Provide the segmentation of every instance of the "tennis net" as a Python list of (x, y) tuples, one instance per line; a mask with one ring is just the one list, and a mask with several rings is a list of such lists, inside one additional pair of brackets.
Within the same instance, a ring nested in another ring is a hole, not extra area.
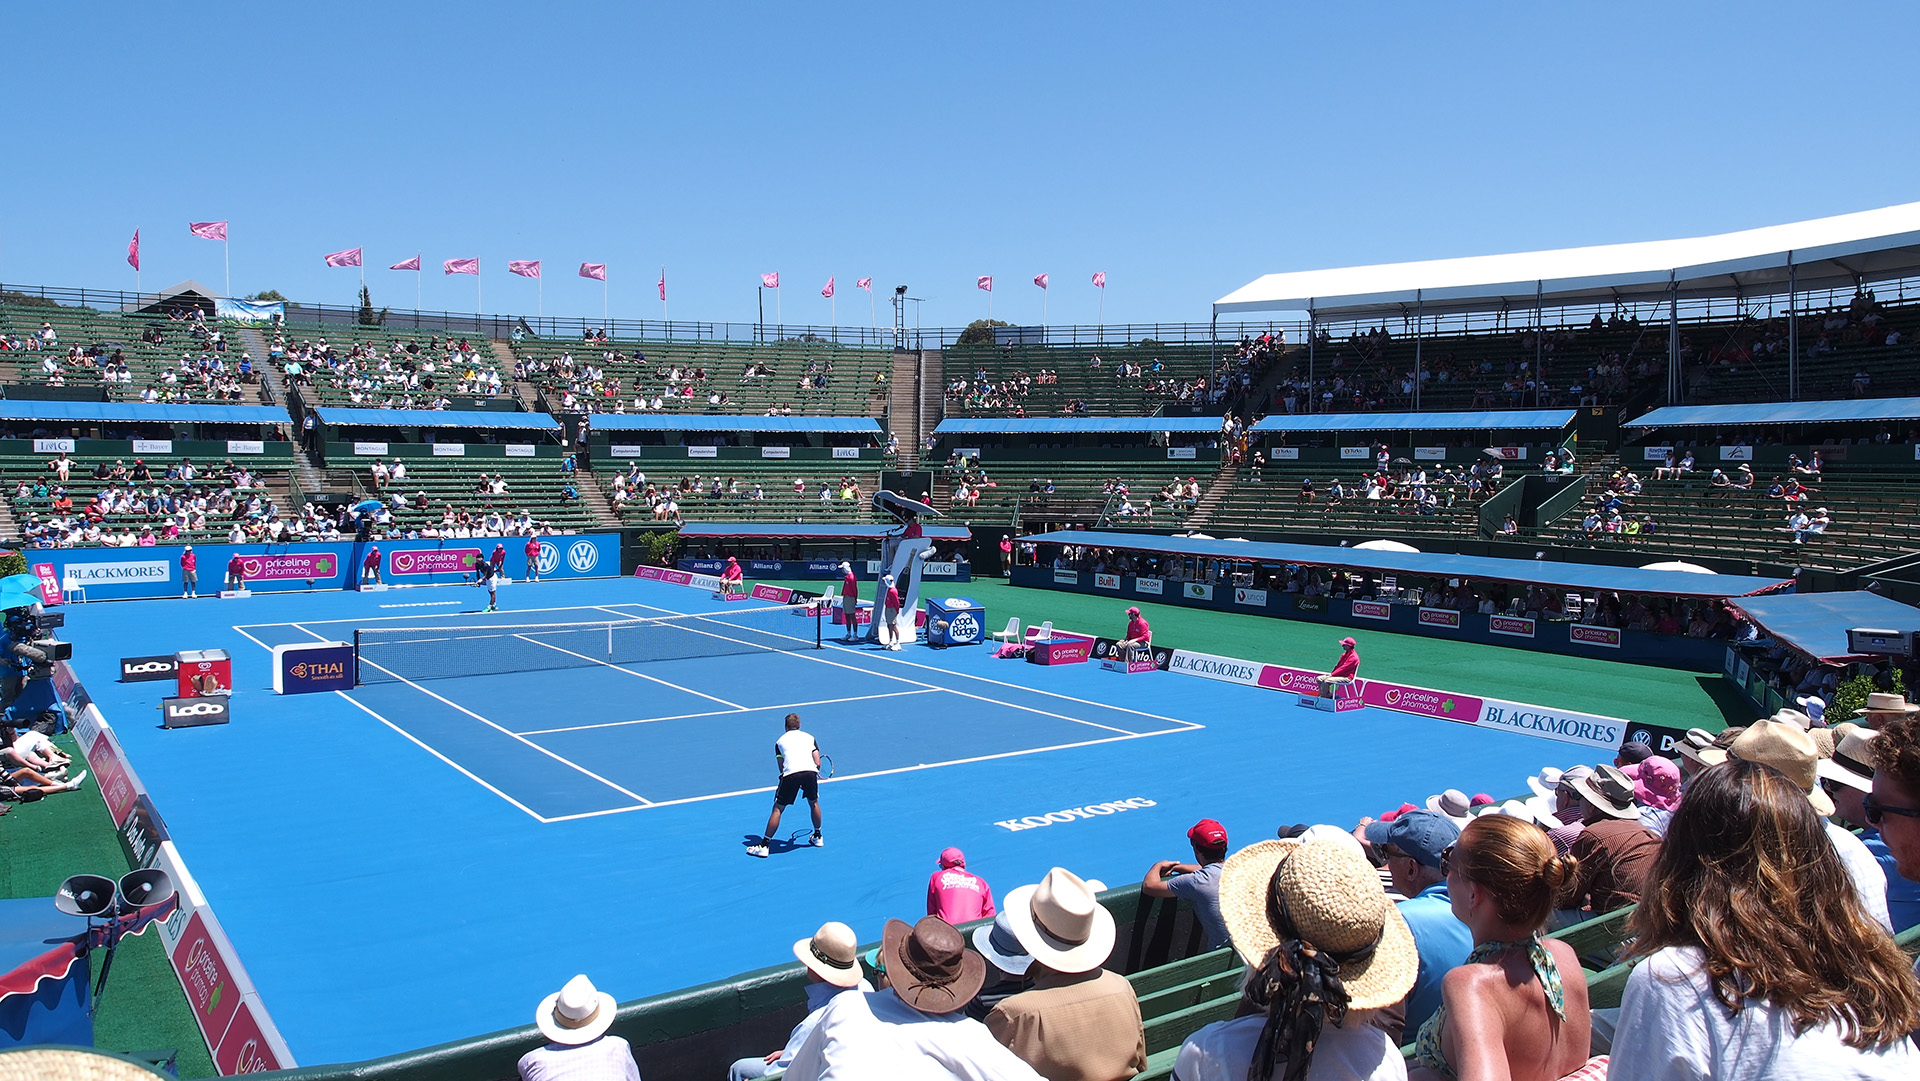
[(822, 605), (784, 605), (707, 613), (604, 621), (533, 624), (363, 628), (355, 631), (356, 679), (360, 684), (428, 680), (821, 648)]

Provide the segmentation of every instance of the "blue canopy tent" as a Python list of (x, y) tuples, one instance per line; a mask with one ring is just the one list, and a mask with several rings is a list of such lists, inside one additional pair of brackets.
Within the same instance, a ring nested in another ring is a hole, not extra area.
[(877, 437), (883, 432), (877, 421), (870, 417), (821, 417), (799, 416), (790, 417), (658, 414), (592, 414), (589, 424), (591, 429), (603, 432), (713, 432), (867, 434)]
[[(682, 538), (722, 538), (748, 540), (767, 539), (833, 540), (880, 540), (892, 531), (887, 526), (749, 522), (687, 522), (677, 530)], [(971, 537), (970, 530), (963, 526), (949, 526), (922, 524), (922, 532), (927, 539), (939, 541), (964, 541)]]
[(1904, 420), (1920, 420), (1920, 397), (1867, 400), (1809, 401), (1695, 406), (1673, 406), (1654, 409), (1624, 426), (1636, 428), (1750, 426)]
[(1220, 432), (1222, 422), (1220, 417), (1190, 417), (1102, 418), (972, 418), (943, 420), (934, 431), (934, 435), (1021, 434), (1132, 434), (1162, 432), (1207, 434)]
[(0, 420), (81, 423), (85, 422), (199, 424), (237, 424), (270, 425), (290, 422), (286, 409), (262, 406), (188, 405), (129, 402), (8, 400), (0, 400)]
[(1269, 416), (1253, 425), (1250, 432), (1305, 433), (1408, 431), (1482, 431), (1563, 430), (1571, 424), (1576, 414), (1573, 409), (1542, 409), (1477, 412), (1454, 412), (1323, 414)]
[(1819, 661), (1842, 662), (1861, 657), (1848, 649), (1847, 632), (1850, 628), (1888, 629), (1901, 632), (1920, 631), (1920, 609), (1865, 591), (1829, 593), (1793, 594), (1747, 598), (1735, 602), (1735, 606), (1772, 638)]
[(547, 431), (558, 432), (562, 426), (548, 414), (531, 412), (435, 410), (400, 410), (323, 407), (316, 410), (320, 423), (330, 427), (347, 426), (421, 428), (458, 428)]
[(1442, 578), (1459, 578), (1541, 584), (1573, 589), (1719, 598), (1742, 597), (1793, 586), (1791, 579), (1654, 570), (1549, 561), (1347, 548), (1317, 545), (1220, 540), (1098, 531), (1062, 530), (1023, 537), (1032, 543), (1117, 548), (1181, 556), (1280, 565), (1301, 565), (1368, 570)]

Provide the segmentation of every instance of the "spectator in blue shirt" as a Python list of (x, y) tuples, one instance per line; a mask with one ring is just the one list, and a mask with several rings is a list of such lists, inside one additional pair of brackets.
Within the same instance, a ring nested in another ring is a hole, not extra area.
[(1156, 861), (1143, 878), (1142, 891), (1149, 898), (1179, 897), (1188, 901), (1205, 933), (1205, 950), (1213, 950), (1228, 945), (1228, 934), (1221, 912), (1219, 894), (1219, 875), (1227, 855), (1228, 839), (1224, 827), (1215, 819), (1203, 819), (1187, 832), (1194, 858), (1192, 864), (1169, 860)]
[(1419, 972), (1405, 1004), (1405, 1033), (1416, 1032), (1441, 1004), (1443, 978), (1454, 968), (1465, 963), (1473, 948), (1472, 933), (1454, 914), (1445, 877), (1441, 872), (1442, 854), (1457, 841), (1461, 828), (1445, 817), (1424, 809), (1401, 813), (1390, 822), (1376, 821), (1365, 824), (1365, 840), (1383, 856), (1395, 891), (1406, 897), (1397, 906), (1412, 932), (1419, 957)]
[(1879, 865), (1886, 878), (1888, 909), (1893, 932), (1897, 934), (1920, 924), (1920, 884), (1899, 874), (1896, 860), (1878, 830), (1868, 824), (1864, 803), (1873, 788), (1873, 742), (1879, 735), (1879, 731), (1846, 725), (1832, 756), (1820, 759), (1816, 764), (1821, 786), (1833, 800), (1836, 810), (1833, 818), (1845, 825), (1862, 828), (1860, 838)]

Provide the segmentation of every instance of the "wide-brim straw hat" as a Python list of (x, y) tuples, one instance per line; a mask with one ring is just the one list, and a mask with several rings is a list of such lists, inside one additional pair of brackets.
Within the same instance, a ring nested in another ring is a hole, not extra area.
[(1817, 747), (1809, 733), (1789, 723), (1768, 718), (1755, 722), (1734, 741), (1729, 750), (1730, 757), (1774, 767), (1806, 793), (1815, 813), (1829, 817), (1836, 811), (1833, 801), (1817, 783)]
[(24, 1047), (0, 1050), (0, 1081), (152, 1081), (170, 1076), (132, 1059), (102, 1051), (67, 1047)]
[(1330, 954), (1345, 954), (1373, 945), (1372, 954), (1339, 967), (1352, 1010), (1379, 1009), (1401, 1001), (1412, 988), (1419, 969), (1419, 957), (1409, 926), (1381, 888), (1377, 870), (1349, 849), (1331, 841), (1304, 842), (1290, 839), (1261, 841), (1236, 853), (1221, 867), (1220, 908), (1234, 948), (1246, 964), (1258, 969), (1281, 938), (1268, 917), (1269, 889), (1281, 890), (1291, 919), (1302, 940)]
[(1114, 916), (1099, 903), (1094, 886), (1064, 868), (1054, 867), (1040, 883), (1022, 886), (1011, 891), (1003, 901), (1011, 932), (1029, 956), (1057, 972), (1070, 974), (1088, 972), (1102, 965), (1112, 953), (1116, 935)]
[(827, 922), (812, 937), (796, 941), (793, 945), (793, 952), (802, 965), (831, 985), (846, 988), (855, 986), (861, 978), (857, 938), (849, 926), (839, 922)]

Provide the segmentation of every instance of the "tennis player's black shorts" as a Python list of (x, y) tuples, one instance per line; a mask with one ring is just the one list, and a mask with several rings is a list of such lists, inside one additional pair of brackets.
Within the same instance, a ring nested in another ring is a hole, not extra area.
[(783, 808), (793, 805), (797, 797), (803, 797), (810, 802), (816, 802), (818, 798), (818, 771), (802, 771), (782, 776), (775, 798), (775, 805)]

